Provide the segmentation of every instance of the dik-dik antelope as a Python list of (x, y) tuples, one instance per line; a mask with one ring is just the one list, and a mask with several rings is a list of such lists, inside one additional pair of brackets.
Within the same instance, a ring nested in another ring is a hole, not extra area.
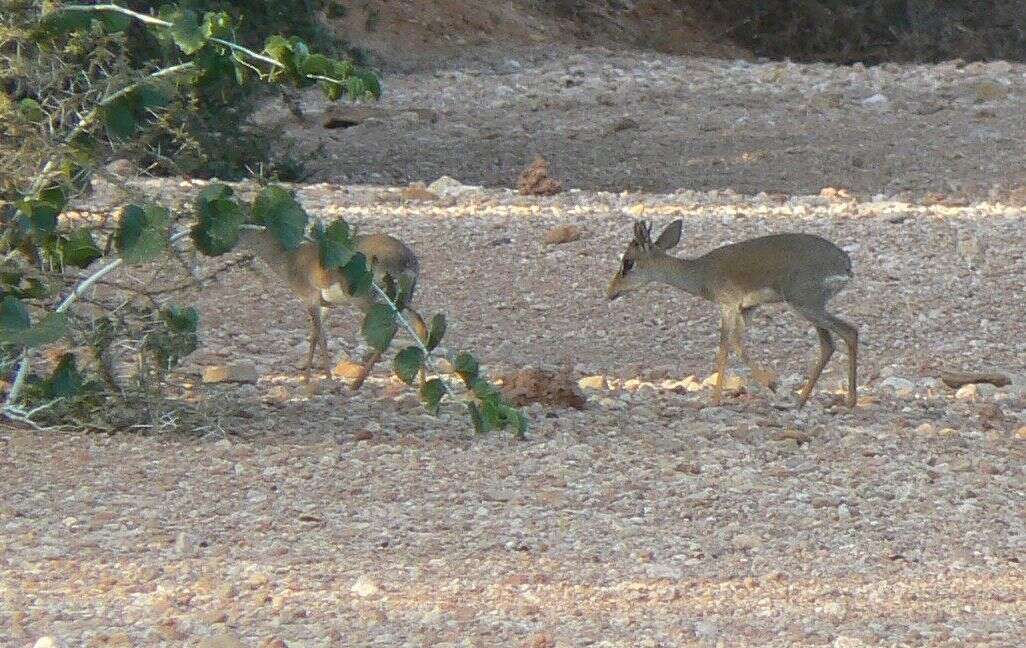
[[(321, 263), (317, 244), (307, 240), (294, 250), (286, 250), (275, 236), (265, 230), (244, 229), (240, 234), (240, 245), (252, 252), (280, 276), (306, 307), (311, 320), (308, 353), (303, 367), (305, 378), (309, 381), (312, 363), (319, 342), (325, 373), (330, 373), (330, 359), (323, 327), (323, 308), (346, 303), (365, 313), (377, 302), (373, 294), (353, 297), (348, 294), (349, 282), (339, 269), (326, 269)], [(364, 255), (379, 285), (390, 280), (399, 284), (403, 277), (407, 277), (411, 286), (408, 304), (412, 302), (413, 292), (419, 272), (419, 262), (413, 251), (397, 238), (384, 234), (367, 234), (354, 237), (354, 249)], [(375, 350), (364, 359), (363, 366), (351, 384), (353, 391), (360, 388), (381, 354)], [(422, 340), (427, 340), (427, 327), (419, 314), (407, 305), (405, 313), (409, 315), (415, 331)]]
[(732, 345), (752, 372), (754, 378), (771, 390), (776, 390), (773, 374), (752, 361), (743, 343), (744, 330), (754, 309), (765, 303), (786, 302), (815, 326), (820, 342), (820, 354), (799, 397), (799, 409), (806, 403), (816, 382), (835, 349), (833, 333), (844, 340), (848, 350), (848, 406), (855, 407), (856, 399), (858, 334), (856, 327), (827, 312), (826, 305), (853, 277), (850, 256), (832, 243), (818, 236), (796, 233), (774, 234), (723, 246), (695, 259), (679, 258), (666, 254), (680, 241), (683, 221), (676, 220), (664, 229), (655, 241), (651, 241), (651, 226), (642, 221), (634, 224), (634, 235), (622, 257), (621, 265), (608, 287), (607, 296), (612, 300), (654, 281), (665, 283), (718, 304), (721, 308), (720, 337), (713, 402), (719, 405), (729, 349)]

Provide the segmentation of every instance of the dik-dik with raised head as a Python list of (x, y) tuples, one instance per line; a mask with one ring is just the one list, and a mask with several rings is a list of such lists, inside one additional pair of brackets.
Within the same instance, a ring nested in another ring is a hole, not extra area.
[[(317, 243), (305, 241), (293, 250), (286, 250), (273, 234), (265, 230), (244, 229), (240, 234), (239, 244), (252, 252), (284, 280), (291, 290), (305, 304), (311, 320), (308, 352), (304, 366), (305, 378), (309, 380), (314, 355), (319, 343), (325, 373), (330, 373), (331, 363), (323, 326), (323, 308), (347, 303), (365, 313), (377, 302), (374, 295), (350, 296), (348, 292), (349, 283), (340, 269), (327, 269), (321, 263)], [(384, 234), (377, 233), (354, 236), (354, 249), (364, 255), (377, 283), (381, 285), (391, 280), (398, 285), (403, 277), (407, 277), (411, 286), (408, 304), (412, 302), (414, 289), (419, 272), (419, 262), (413, 251), (397, 238)], [(359, 375), (353, 380), (352, 389), (358, 390), (379, 358), (381, 353), (374, 351), (365, 359)], [(424, 341), (427, 337), (427, 327), (419, 314), (407, 305), (405, 312), (409, 317), (416, 333)]]
[(752, 372), (754, 378), (771, 390), (775, 389), (773, 374), (755, 363), (743, 345), (744, 330), (754, 309), (763, 304), (785, 302), (816, 328), (820, 343), (820, 354), (799, 397), (799, 409), (806, 403), (823, 369), (835, 351), (834, 334), (844, 340), (848, 351), (848, 406), (854, 407), (856, 400), (858, 333), (854, 326), (826, 311), (826, 304), (853, 278), (850, 256), (832, 243), (818, 236), (798, 233), (773, 234), (723, 246), (697, 258), (678, 258), (666, 253), (680, 242), (683, 221), (676, 220), (664, 229), (654, 242), (651, 238), (651, 226), (642, 221), (635, 223), (633, 236), (622, 257), (621, 265), (608, 287), (607, 296), (612, 300), (654, 281), (664, 283), (719, 304), (721, 311), (720, 337), (713, 402), (719, 405), (729, 349), (733, 347)]

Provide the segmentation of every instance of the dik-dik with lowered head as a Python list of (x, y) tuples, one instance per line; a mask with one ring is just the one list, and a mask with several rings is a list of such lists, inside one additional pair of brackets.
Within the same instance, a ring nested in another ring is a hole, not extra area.
[[(306, 307), (311, 320), (308, 354), (304, 366), (307, 380), (319, 344), (325, 373), (329, 373), (331, 364), (323, 324), (323, 308), (346, 303), (363, 312), (370, 310), (377, 301), (373, 293), (354, 297), (348, 294), (349, 284), (344, 273), (338, 269), (327, 269), (321, 264), (318, 245), (311, 241), (302, 242), (295, 250), (286, 250), (274, 235), (265, 230), (245, 229), (240, 234), (239, 244), (252, 252), (280, 276)], [(377, 283), (382, 285), (390, 281), (398, 283), (405, 277), (410, 286), (408, 303), (412, 301), (419, 270), (418, 260), (414, 252), (401, 241), (389, 235), (377, 233), (354, 237), (354, 250), (364, 255)], [(375, 351), (366, 358), (360, 371), (353, 381), (351, 389), (358, 390), (382, 354)], [(405, 311), (410, 318), (415, 331), (422, 340), (427, 340), (427, 326), (417, 312), (407, 305)]]
[(666, 253), (680, 242), (683, 221), (676, 220), (664, 229), (654, 242), (651, 238), (651, 226), (642, 221), (635, 223), (633, 236), (622, 257), (621, 265), (608, 287), (607, 296), (612, 300), (652, 282), (665, 283), (721, 305), (720, 338), (713, 401), (719, 405), (729, 350), (732, 346), (752, 372), (754, 378), (771, 390), (775, 389), (773, 374), (755, 363), (743, 345), (744, 330), (754, 309), (763, 304), (785, 302), (816, 328), (820, 343), (820, 354), (799, 397), (799, 409), (806, 403), (822, 371), (835, 350), (834, 334), (844, 340), (848, 351), (848, 406), (854, 407), (856, 400), (858, 333), (854, 326), (827, 312), (826, 305), (853, 277), (850, 256), (832, 243), (818, 236), (798, 233), (773, 234), (723, 246), (697, 258), (678, 258)]

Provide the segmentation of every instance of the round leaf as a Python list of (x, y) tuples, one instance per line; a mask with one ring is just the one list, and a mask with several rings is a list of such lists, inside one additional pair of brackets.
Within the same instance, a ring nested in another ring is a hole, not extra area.
[(418, 374), (424, 364), (424, 353), (417, 347), (411, 346), (401, 350), (396, 356), (393, 363), (393, 369), (395, 374), (404, 382), (412, 385)]
[(426, 345), (429, 351), (435, 349), (441, 341), (446, 331), (446, 317), (442, 314), (436, 314), (431, 321), (428, 338)]
[(478, 377), (479, 369), (479, 363), (469, 352), (460, 352), (454, 360), (453, 365), (454, 368), (468, 386), (472, 386), (474, 381)]
[(267, 186), (257, 197), (253, 205), (252, 214), (255, 222), (264, 225), (279, 241), (286, 249), (291, 250), (299, 246), (303, 240), (308, 218), (307, 214), (295, 199), (283, 188), (276, 186)]
[(170, 20), (173, 24), (169, 29), (174, 41), (185, 54), (190, 55), (202, 48), (206, 41), (206, 37), (200, 25), (198, 17), (195, 11), (180, 8), (170, 13)]
[(420, 396), (426, 407), (433, 415), (438, 413), (440, 401), (446, 392), (445, 387), (441, 380), (436, 377), (425, 382), (420, 391)]
[(119, 253), (127, 264), (134, 265), (148, 262), (160, 255), (168, 248), (168, 231), (170, 224), (170, 215), (167, 209), (152, 205), (141, 207), (137, 205), (127, 205), (122, 211), (115, 237), (115, 246)]
[(238, 241), (240, 227), (245, 219), (241, 206), (233, 199), (231, 189), (225, 185), (213, 184), (205, 188), (196, 201), (197, 219), (191, 231), (191, 236), (197, 249), (202, 253), (211, 256), (218, 256), (231, 250)]
[(349, 233), (348, 223), (339, 218), (325, 229), (317, 222), (315, 229), (315, 237), (318, 243), (321, 263), (324, 267), (330, 269), (345, 266), (353, 258), (352, 243)]
[(102, 256), (102, 252), (96, 244), (89, 229), (85, 228), (79, 228), (71, 231), (67, 236), (62, 237), (60, 247), (62, 260), (64, 264), (86, 269), (93, 261)]
[(364, 319), (361, 331), (364, 338), (371, 347), (380, 352), (387, 350), (397, 330), (394, 311), (388, 306), (384, 304), (375, 304), (367, 313)]

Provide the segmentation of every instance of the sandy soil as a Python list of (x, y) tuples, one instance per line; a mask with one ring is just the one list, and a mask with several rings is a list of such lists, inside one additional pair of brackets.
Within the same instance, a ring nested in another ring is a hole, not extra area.
[[(192, 395), (217, 405), (203, 430), (93, 435), (0, 430), (0, 645), (129, 646), (834, 646), (1019, 646), (1026, 631), (1026, 461), (1026, 342), (1021, 301), (1026, 275), (1022, 238), (1026, 217), (1014, 190), (1021, 180), (1023, 69), (1004, 65), (890, 68), (879, 71), (775, 64), (757, 66), (633, 55), (615, 59), (594, 52), (573, 54), (584, 75), (541, 57), (536, 77), (525, 72), (445, 73), (392, 80), (394, 105), (445, 108), (444, 120), (402, 131), (383, 121), (340, 131), (332, 173), (383, 182), (451, 175), (510, 187), (526, 153), (542, 150), (569, 186), (690, 188), (672, 193), (570, 191), (551, 198), (523, 198), (506, 190), (453, 187), (427, 203), (404, 200), (400, 188), (318, 184), (298, 188), (311, 213), (399, 234), (421, 255), (418, 305), (451, 318), (446, 350), (474, 349), (494, 376), (507, 367), (556, 364), (570, 355), (579, 377), (602, 375), (609, 387), (589, 390), (585, 411), (528, 408), (533, 430), (521, 444), (502, 434), (475, 438), (457, 404), (431, 418), (380, 368), (357, 395), (326, 381), (312, 397), (300, 384), (296, 366), (305, 348), (306, 314), (282, 288), (240, 270), (197, 297), (205, 346), (182, 369)], [(748, 346), (779, 373), (786, 389), (775, 398), (757, 389), (710, 408), (707, 390), (688, 392), (681, 379), (712, 372), (716, 340), (716, 307), (658, 286), (609, 305), (602, 295), (635, 217), (685, 219), (680, 255), (696, 255), (726, 242), (781, 229), (820, 233), (851, 252), (857, 280), (834, 301), (835, 312), (858, 325), (863, 339), (859, 406), (852, 412), (835, 405), (845, 357), (841, 349), (805, 411), (787, 408), (817, 347), (812, 330), (785, 309), (769, 307), (755, 318)], [(934, 377), (942, 369), (1002, 370), (1014, 378), (1010, 386), (953, 392)], [(252, 361), (262, 376), (256, 384), (201, 385), (194, 376), (204, 365)], [(333, 354), (357, 354), (356, 319), (340, 312), (331, 317)], [(548, 228), (569, 223), (584, 230), (581, 240), (552, 247), (541, 242)], [(184, 200), (197, 183), (153, 180), (149, 188)], [(641, 126), (603, 135), (627, 105)], [(818, 189), (834, 183), (858, 190), (854, 199)], [(606, 108), (591, 83), (618, 88)], [(561, 74), (582, 79), (548, 99)], [(889, 97), (885, 106), (861, 101), (879, 92)], [(691, 191), (726, 184), (740, 193)], [(536, 102), (538, 111), (516, 112), (517, 102)], [(512, 107), (500, 121), (498, 95)], [(540, 147), (537, 132), (561, 146)]]

